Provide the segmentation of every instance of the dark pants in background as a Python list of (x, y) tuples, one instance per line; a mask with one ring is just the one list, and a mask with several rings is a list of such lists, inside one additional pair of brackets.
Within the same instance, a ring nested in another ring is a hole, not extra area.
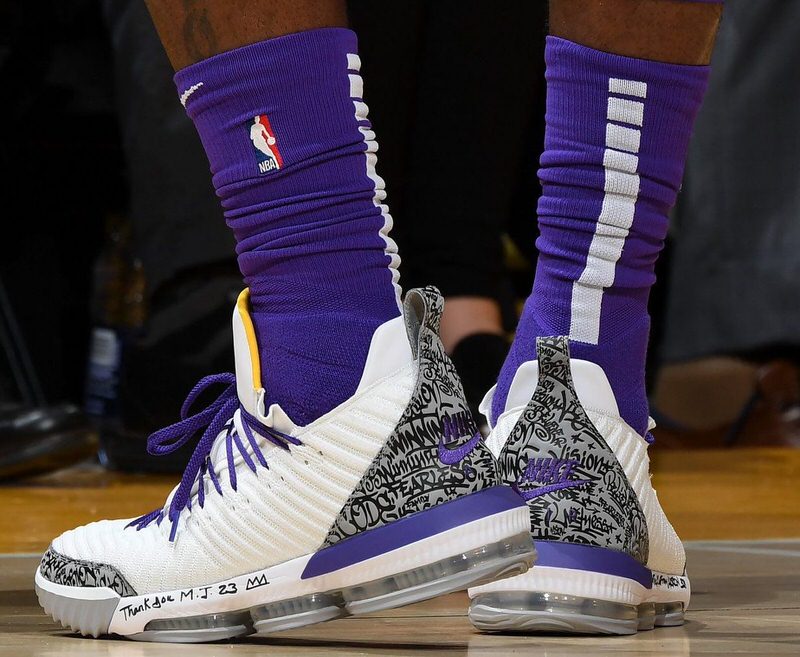
[(745, 354), (776, 348), (796, 352), (800, 337), (800, 128), (800, 84), (796, 68), (800, 57), (800, 3), (777, 0), (727, 0), (713, 60), (709, 89), (694, 132), (683, 188), (673, 223), (673, 246), (668, 307), (662, 352), (664, 361), (679, 361), (719, 354)]

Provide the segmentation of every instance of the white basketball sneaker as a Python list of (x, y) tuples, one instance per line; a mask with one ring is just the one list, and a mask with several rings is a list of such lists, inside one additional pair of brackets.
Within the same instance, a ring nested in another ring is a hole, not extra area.
[[(376, 329), (359, 387), (351, 398), (308, 426), (296, 427), (277, 404), (265, 409), (258, 353), (245, 290), (232, 316), (237, 373), (206, 378), (191, 392), (181, 411), (182, 421), (151, 436), (149, 450), (155, 454), (169, 452), (202, 433), (182, 480), (161, 508), (137, 519), (94, 522), (55, 538), (34, 576), (39, 602), (54, 619), (85, 635), (117, 634), (140, 640), (188, 642), (212, 640), (297, 627), (350, 614), (360, 614), (415, 602), (497, 577), (526, 571), (534, 558), (526, 504), (510, 487), (499, 484), (493, 459), (471, 421), (460, 383), (437, 335), (443, 299), (434, 288), (409, 291), (403, 315)], [(208, 408), (190, 416), (196, 397), (214, 382), (227, 386)]]
[[(504, 410), (486, 443), (497, 457), (501, 478), (516, 489), (527, 502), (530, 513), (530, 527), (538, 555), (535, 567), (523, 575), (470, 589), (470, 620), (480, 630), (497, 631), (629, 634), (656, 626), (682, 624), (690, 593), (683, 546), (661, 508), (650, 480), (647, 442), (620, 418), (614, 394), (602, 369), (594, 363), (570, 358), (567, 338), (540, 338), (537, 342), (537, 360), (522, 364), (515, 375)], [(485, 414), (491, 406), (493, 388), (480, 406)]]

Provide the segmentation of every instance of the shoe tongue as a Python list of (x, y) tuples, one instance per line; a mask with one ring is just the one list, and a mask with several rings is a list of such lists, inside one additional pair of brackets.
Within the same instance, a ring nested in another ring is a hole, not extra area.
[[(249, 288), (245, 288), (240, 294), (233, 312), (232, 325), (234, 346), (235, 368), (237, 395), (242, 408), (261, 422), (284, 433), (293, 434), (298, 428), (278, 404), (271, 404), (268, 410), (264, 408), (265, 392), (262, 383), (259, 350), (253, 321), (250, 312), (250, 299)], [(211, 454), (212, 462), (217, 463), (227, 450), (223, 432), (217, 438)]]
[[(298, 428), (278, 404), (272, 404), (266, 417), (258, 416), (265, 426), (271, 427), (285, 434), (294, 435)], [(215, 466), (227, 460), (227, 443), (226, 438), (227, 430), (223, 430), (217, 436), (209, 456)], [(266, 456), (272, 449), (278, 447), (274, 443), (263, 438), (257, 428), (250, 427), (254, 436), (259, 443), (262, 453)], [(234, 428), (244, 448), (255, 458), (252, 446), (247, 438)], [(238, 462), (242, 460), (238, 447), (233, 447), (234, 460)], [(240, 424), (245, 421), (243, 417), (237, 417)], [(233, 416), (240, 414), (238, 409)]]
[(250, 314), (249, 301), (249, 289), (247, 288), (239, 294), (232, 318), (237, 393), (241, 404), (248, 412), (256, 417), (261, 417), (263, 413), (263, 401), (264, 391), (261, 381), (260, 356), (253, 322)]

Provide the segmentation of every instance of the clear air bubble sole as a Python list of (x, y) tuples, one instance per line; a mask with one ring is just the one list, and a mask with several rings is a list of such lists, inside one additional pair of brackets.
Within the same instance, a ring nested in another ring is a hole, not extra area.
[(684, 621), (684, 606), (682, 602), (663, 603), (647, 602), (636, 605), (628, 605), (600, 600), (553, 593), (535, 592), (505, 592), (478, 596), (472, 601), (469, 612), (470, 620), (477, 629), (491, 632), (553, 633), (627, 635), (656, 627), (681, 625)]
[[(121, 598), (109, 589), (65, 586), (48, 581), (37, 570), (36, 591), (44, 610), (64, 626), (86, 635), (118, 634), (137, 640), (171, 642), (205, 642), (299, 627), (344, 616), (362, 614), (409, 604), (485, 582), (526, 572), (536, 558), (528, 528), (528, 510), (524, 505), (446, 531), (349, 567), (304, 580), (299, 573), (281, 578), (274, 569), (265, 571), (267, 577), (242, 576), (239, 586), (240, 596), (228, 596), (213, 605), (211, 600), (179, 601), (175, 593), (153, 596), (143, 612), (141, 602), (145, 597)], [(176, 599), (153, 610), (152, 601), (159, 596)], [(245, 582), (254, 584), (254, 590), (245, 593)], [(200, 588), (215, 591), (227, 585)], [(308, 558), (301, 559), (305, 568), (310, 562)], [(265, 594), (270, 588), (281, 593)], [(255, 592), (266, 602), (258, 603)]]
[(600, 548), (536, 541), (539, 558), (536, 567), (523, 575), (470, 589), (471, 604), (468, 617), (474, 626), (482, 631), (499, 632), (596, 634), (631, 634), (656, 627), (682, 625), (691, 593), (687, 576), (668, 576), (645, 568), (625, 555)]
[(528, 570), (532, 557), (530, 535), (526, 532), (504, 542), (488, 546), (373, 582), (319, 595), (312, 595), (250, 609), (256, 632), (270, 633), (344, 616), (364, 614), (409, 604), (466, 588), (473, 582), (484, 583), (498, 578), (514, 576)]

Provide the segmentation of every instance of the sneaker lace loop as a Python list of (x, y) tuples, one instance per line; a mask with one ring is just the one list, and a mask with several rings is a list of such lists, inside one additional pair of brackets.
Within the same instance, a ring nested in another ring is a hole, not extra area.
[[(192, 508), (192, 492), (197, 482), (197, 502), (202, 509), (205, 502), (205, 476), (207, 473), (217, 494), (223, 493), (211, 456), (217, 438), (224, 432), (225, 448), (229, 481), (233, 490), (237, 489), (234, 448), (241, 455), (244, 462), (254, 473), (258, 468), (250, 453), (254, 454), (259, 464), (268, 469), (267, 461), (259, 445), (256, 434), (284, 449), (300, 444), (299, 440), (264, 424), (240, 405), (236, 390), (235, 374), (221, 373), (204, 377), (193, 388), (182, 405), (179, 421), (151, 434), (148, 439), (148, 451), (151, 455), (158, 456), (175, 452), (195, 437), (200, 437), (167, 509), (157, 509), (131, 521), (126, 527), (135, 527), (138, 531), (155, 521), (160, 524), (166, 516), (171, 523), (169, 541), (174, 541), (182, 510)], [(193, 415), (190, 414), (200, 396), (210, 388), (219, 385), (226, 386), (219, 396), (206, 407)], [(246, 448), (242, 438), (246, 439), (250, 449)]]

